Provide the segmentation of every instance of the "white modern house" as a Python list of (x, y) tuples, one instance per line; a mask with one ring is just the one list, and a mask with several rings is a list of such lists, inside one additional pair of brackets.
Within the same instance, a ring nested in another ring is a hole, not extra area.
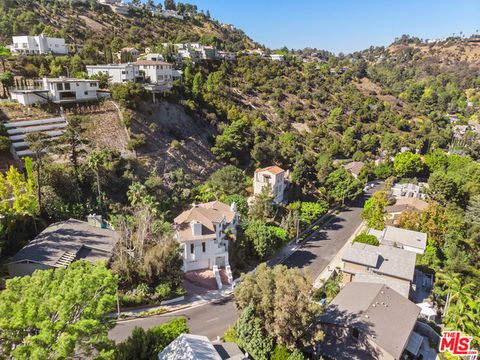
[(274, 202), (278, 204), (284, 202), (284, 195), (288, 174), (285, 170), (277, 166), (271, 166), (261, 169), (257, 169), (254, 174), (253, 185), (254, 191), (254, 195), (258, 195), (261, 194), (262, 190), (267, 187), (270, 187)]
[(99, 81), (94, 80), (69, 78), (62, 77), (58, 78), (43, 78), (40, 86), (31, 88), (10, 89), (11, 98), (25, 106), (29, 106), (35, 104), (51, 102), (59, 104), (80, 102), (95, 101), (103, 97), (108, 97), (109, 93), (99, 91)]
[(402, 184), (398, 183), (392, 187), (392, 196), (396, 198), (408, 197), (425, 199), (427, 195), (422, 192), (422, 187), (426, 187), (428, 185), (425, 183), (414, 184), (412, 183), (406, 183)]
[(147, 53), (145, 57), (146, 60), (155, 61), (163, 61), (165, 60), (163, 55), (158, 53)]
[(173, 78), (173, 65), (169, 63), (161, 61), (145, 60), (141, 60), (134, 63), (134, 65), (138, 66), (140, 72), (143, 72), (146, 81), (153, 84), (162, 85), (168, 88), (172, 88)]
[(12, 42), (13, 44), (9, 47), (12, 53), (24, 54), (29, 55), (44, 54), (65, 55), (69, 53), (68, 47), (67, 47), (63, 38), (58, 38), (48, 37), (42, 34), (37, 36), (12, 36)]
[(86, 65), (87, 72), (89, 76), (93, 76), (103, 74), (108, 74), (109, 78), (109, 82), (114, 83), (123, 83), (132, 81), (134, 82), (143, 79), (141, 75), (139, 70), (139, 66), (131, 63), (127, 63), (123, 64), (117, 64), (95, 65)]
[(236, 235), (236, 228), (239, 222), (239, 215), (236, 209), (236, 204), (232, 202), (231, 206), (217, 201), (194, 205), (188, 210), (182, 213), (174, 219), (174, 237), (182, 245), (183, 263), (183, 269), (185, 272), (205, 269), (221, 268), (229, 265), (229, 260), (228, 253), (230, 240), (225, 236), (229, 232)]

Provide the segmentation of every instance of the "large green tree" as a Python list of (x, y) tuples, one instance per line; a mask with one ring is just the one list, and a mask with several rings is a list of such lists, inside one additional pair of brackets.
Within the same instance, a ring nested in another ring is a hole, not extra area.
[(409, 151), (405, 151), (395, 156), (394, 161), (394, 167), (396, 174), (400, 177), (411, 176), (415, 176), (419, 174), (423, 169), (423, 164), (420, 156)]
[(366, 222), (367, 226), (374, 229), (381, 230), (385, 227), (385, 218), (386, 214), (385, 207), (387, 204), (388, 196), (386, 192), (380, 191), (374, 193), (372, 197), (365, 202), (363, 210), (361, 214), (362, 219)]
[(51, 270), (35, 271), (32, 276), (18, 277), (6, 281), (6, 289), (0, 293), (0, 352), (4, 356), (20, 359), (64, 359), (72, 357), (75, 351), (80, 350), (90, 355), (93, 350), (103, 351), (107, 342), (107, 333), (112, 321), (108, 315), (115, 307), (115, 297), (117, 286), (117, 280), (102, 262), (95, 265), (85, 261), (76, 261), (66, 268)]

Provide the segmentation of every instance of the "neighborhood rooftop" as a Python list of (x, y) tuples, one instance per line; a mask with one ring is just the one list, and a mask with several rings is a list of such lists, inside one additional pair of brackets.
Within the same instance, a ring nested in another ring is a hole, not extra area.
[(351, 282), (346, 285), (327, 307), (321, 318), (321, 322), (356, 328), (370, 337), (377, 344), (395, 359), (399, 360), (408, 342), (420, 311), (419, 307), (387, 286), (382, 284)]
[(275, 166), (271, 166), (255, 170), (255, 172), (269, 172), (275, 175), (280, 174), (278, 173), (284, 172), (284, 170), (278, 166), (274, 165)]
[(343, 261), (364, 265), (370, 267), (373, 272), (380, 274), (384, 274), (412, 281), (414, 276), (414, 272), (416, 259), (416, 253), (385, 245), (375, 246), (356, 242), (349, 246), (346, 250), (342, 258)]
[(55, 223), (49, 226), (27, 245), (23, 248), (11, 259), (10, 264), (25, 262), (32, 262), (41, 264), (51, 267), (63, 267), (75, 260), (82, 259), (91, 261), (106, 260), (110, 258), (119, 236), (116, 232), (111, 230), (93, 226), (86, 222), (73, 219)]
[(397, 246), (401, 246), (407, 249), (418, 249), (422, 252), (426, 249), (427, 235), (428, 234), (420, 232), (404, 229), (391, 226), (386, 226), (383, 231), (372, 229), (368, 229), (368, 234), (373, 235), (377, 237), (381, 243), (391, 245)]

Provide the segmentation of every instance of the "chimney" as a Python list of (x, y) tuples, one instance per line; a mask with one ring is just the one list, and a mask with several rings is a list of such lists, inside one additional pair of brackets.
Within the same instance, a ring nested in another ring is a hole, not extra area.
[(87, 216), (87, 222), (90, 226), (99, 228), (103, 228), (103, 220), (101, 215), (91, 214)]

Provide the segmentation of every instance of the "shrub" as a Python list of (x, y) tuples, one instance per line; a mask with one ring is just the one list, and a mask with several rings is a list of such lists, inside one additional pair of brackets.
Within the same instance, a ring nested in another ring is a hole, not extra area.
[(357, 235), (353, 241), (354, 244), (356, 242), (368, 244), (370, 245), (379, 246), (379, 241), (374, 235), (370, 235), (365, 233), (360, 233), (362, 234)]
[(166, 299), (171, 296), (172, 292), (171, 287), (169, 286), (170, 285), (165, 283), (158, 285), (155, 289), (155, 295), (159, 301)]

